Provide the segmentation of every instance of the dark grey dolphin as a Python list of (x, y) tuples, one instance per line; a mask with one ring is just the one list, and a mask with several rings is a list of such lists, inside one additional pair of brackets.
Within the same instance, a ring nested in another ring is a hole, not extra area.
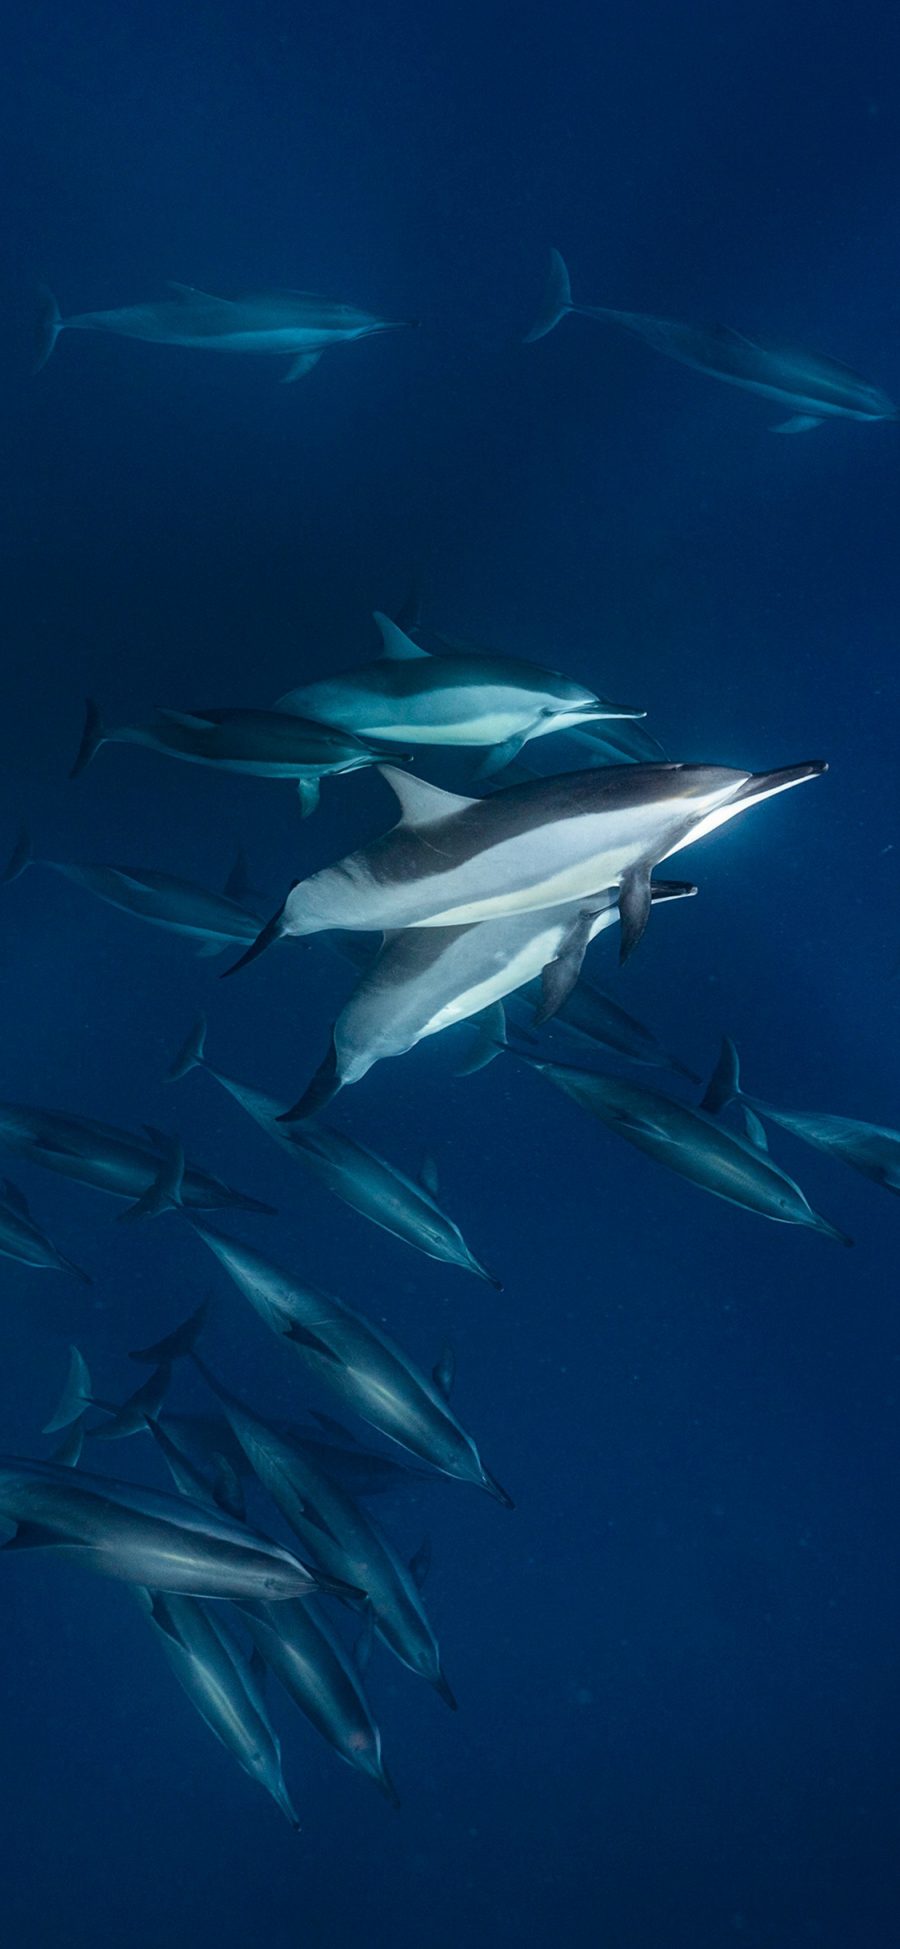
[(211, 1067), (205, 1056), (205, 1019), (200, 1018), (168, 1073), (170, 1080), (177, 1080), (198, 1066), (212, 1076), (253, 1120), (293, 1158), (305, 1164), (329, 1190), (375, 1224), (429, 1256), (468, 1271), (500, 1290), (501, 1281), (474, 1258), (455, 1222), (443, 1210), (433, 1189), (424, 1181), (416, 1182), (399, 1168), (344, 1133), (321, 1122), (308, 1120), (300, 1127), (283, 1123), (281, 1106), (275, 1100)]
[(318, 1380), (365, 1421), (444, 1474), (478, 1486), (509, 1507), (511, 1500), (483, 1465), (475, 1444), (449, 1408), (454, 1363), (449, 1356), (439, 1362), (431, 1379), (373, 1323), (332, 1296), (306, 1284), (245, 1245), (193, 1223), (196, 1232), (271, 1330), (284, 1338), (301, 1355)]
[(517, 1054), (628, 1142), (703, 1189), (746, 1210), (775, 1221), (805, 1227), (846, 1245), (853, 1242), (810, 1206), (801, 1190), (758, 1144), (727, 1129), (716, 1118), (635, 1083)]
[(104, 728), (95, 703), (88, 699), (81, 743), (70, 776), (79, 776), (105, 742), (135, 744), (168, 756), (231, 773), (296, 782), (303, 813), (315, 810), (321, 779), (377, 764), (380, 755), (349, 733), (284, 712), (218, 708), (195, 713), (159, 710), (148, 723)]
[[(72, 1179), (125, 1199), (142, 1201), (159, 1181), (160, 1170), (166, 1161), (166, 1135), (148, 1126), (146, 1136), (137, 1136), (99, 1121), (0, 1101), (0, 1146)], [(181, 1192), (184, 1204), (195, 1209), (240, 1209), (272, 1215), (274, 1208), (233, 1188), (192, 1163), (185, 1168)]]
[(337, 929), (390, 932), (401, 928), (454, 926), (577, 902), (587, 903), (608, 888), (619, 888), (620, 959), (625, 959), (641, 936), (649, 914), (651, 868), (752, 806), (826, 770), (819, 760), (758, 774), (705, 765), (631, 764), (536, 778), (483, 799), (462, 798), (388, 766), (381, 768), (401, 804), (401, 822), (369, 845), (297, 883), (252, 948), (228, 972), (234, 972), (277, 939)]
[(3, 1546), (5, 1551), (37, 1547), (61, 1551), (66, 1561), (123, 1581), (148, 1585), (157, 1589), (217, 1599), (259, 1599), (272, 1602), (310, 1593), (321, 1581), (287, 1549), (244, 1526), (181, 1498), (54, 1464), (0, 1456), (0, 1519), (17, 1525), (16, 1534)]
[(372, 1518), (303, 1454), (221, 1385), (195, 1353), (194, 1358), (221, 1407), (256, 1474), (320, 1571), (366, 1592), (380, 1637), (407, 1667), (425, 1679), (454, 1710), (455, 1701), (443, 1673), (437, 1641), (423, 1607), (414, 1566), (409, 1568)]
[(782, 1110), (745, 1092), (741, 1087), (738, 1055), (734, 1043), (726, 1036), (716, 1071), (703, 1099), (703, 1108), (713, 1115), (732, 1100), (748, 1106), (760, 1117), (776, 1124), (809, 1145), (844, 1162), (883, 1187), (896, 1193), (900, 1192), (900, 1131), (868, 1122), (822, 1112)]
[(90, 1275), (62, 1254), (32, 1217), (25, 1196), (10, 1179), (0, 1180), (0, 1254), (36, 1269), (64, 1270), (72, 1273), (87, 1285), (92, 1283)]
[(481, 774), (486, 775), (510, 762), (527, 741), (598, 720), (643, 718), (644, 711), (611, 703), (571, 679), (526, 661), (486, 651), (428, 653), (383, 613), (374, 616), (383, 637), (383, 656), (348, 671), (296, 687), (278, 699), (275, 710), (296, 712), (381, 744), (490, 749)]
[[(316, 1427), (305, 1423), (275, 1419), (276, 1430), (305, 1451), (312, 1461), (352, 1496), (366, 1498), (438, 1480), (432, 1471), (366, 1446), (331, 1417), (315, 1415)], [(156, 1436), (168, 1436), (187, 1465), (194, 1467), (197, 1478), (210, 1495), (222, 1484), (206, 1482), (199, 1472), (202, 1467), (214, 1470), (223, 1463), (239, 1477), (249, 1473), (249, 1464), (223, 1416), (167, 1413), (149, 1425)], [(226, 1513), (237, 1513), (236, 1508), (226, 1508)]]
[(311, 1600), (292, 1604), (243, 1606), (241, 1616), (259, 1653), (307, 1719), (341, 1758), (374, 1782), (394, 1806), (400, 1804), (382, 1759), (381, 1735), (353, 1664)]
[(35, 857), (28, 832), (23, 828), (5, 871), (0, 876), (0, 885), (14, 881), (29, 867), (37, 865), (52, 870), (117, 909), (200, 942), (200, 954), (215, 954), (235, 942), (255, 940), (263, 919), (247, 903), (242, 874), (234, 867), (222, 893), (214, 892), (188, 880), (152, 869), (136, 869), (97, 864), (84, 865)]
[[(611, 1052), (639, 1065), (668, 1069), (694, 1082), (699, 1080), (695, 1073), (665, 1050), (651, 1030), (607, 994), (596, 987), (582, 975), (558, 1008), (556, 1022), (575, 1036), (588, 1042), (593, 1048)], [(531, 989), (521, 999), (532, 997), (537, 1004), (540, 990)]]
[(173, 281), (166, 300), (107, 311), (97, 311), (63, 318), (53, 294), (44, 288), (33, 369), (38, 372), (48, 360), (61, 330), (91, 331), (159, 344), (231, 353), (279, 356), (290, 362), (284, 376), (289, 382), (307, 374), (330, 347), (414, 324), (409, 320), (389, 321), (308, 292), (277, 291), (225, 299)]
[(897, 420), (898, 408), (882, 390), (839, 362), (801, 348), (753, 340), (726, 326), (692, 326), (668, 319), (573, 303), (567, 268), (559, 252), (551, 251), (550, 277), (542, 309), (525, 342), (533, 342), (545, 336), (570, 311), (619, 325), (678, 362), (769, 398), (790, 409), (791, 417), (772, 429), (786, 434), (811, 430), (828, 417), (866, 421)]
[(294, 1829), (300, 1826), (283, 1780), (280, 1743), (273, 1729), (262, 1692), (259, 1672), (234, 1638), (207, 1607), (193, 1597), (175, 1595), (137, 1587), (142, 1608), (175, 1675), (202, 1720), (237, 1761), (241, 1768), (268, 1792)]

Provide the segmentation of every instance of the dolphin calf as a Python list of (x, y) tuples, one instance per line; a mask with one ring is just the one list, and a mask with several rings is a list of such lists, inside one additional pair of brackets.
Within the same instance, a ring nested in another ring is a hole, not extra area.
[(296, 782), (303, 813), (316, 809), (321, 778), (375, 765), (382, 754), (375, 752), (350, 733), (285, 712), (233, 708), (185, 712), (159, 709), (148, 723), (104, 728), (96, 704), (88, 699), (82, 739), (70, 776), (79, 776), (105, 742), (134, 744), (179, 759), (231, 773)]
[(810, 1206), (799, 1186), (756, 1143), (725, 1128), (715, 1117), (632, 1082), (527, 1056), (518, 1051), (517, 1055), (627, 1141), (705, 1190), (741, 1208), (777, 1222), (802, 1226), (848, 1246), (853, 1242)]
[(774, 400), (790, 410), (790, 417), (772, 429), (782, 433), (798, 433), (815, 428), (829, 417), (864, 421), (897, 420), (899, 410), (887, 394), (839, 362), (801, 348), (757, 341), (725, 326), (694, 326), (663, 318), (573, 303), (568, 270), (558, 251), (551, 251), (550, 276), (542, 308), (524, 342), (533, 342), (547, 335), (566, 314), (573, 312), (621, 326), (657, 350), (689, 367)]
[(425, 1679), (454, 1710), (456, 1704), (442, 1669), (438, 1645), (421, 1601), (415, 1560), (409, 1568), (374, 1521), (300, 1451), (259, 1418), (218, 1382), (196, 1353), (193, 1358), (216, 1397), (255, 1472), (319, 1570), (363, 1590), (371, 1606), (378, 1635), (407, 1667)]
[(64, 1552), (65, 1560), (117, 1579), (172, 1592), (218, 1599), (256, 1598), (271, 1601), (307, 1595), (323, 1582), (287, 1549), (244, 1526), (180, 1498), (54, 1464), (0, 1456), (0, 1519), (17, 1525), (15, 1535), (2, 1547), (7, 1551), (36, 1547)]
[(716, 1070), (704, 1097), (702, 1107), (713, 1115), (732, 1101), (748, 1107), (765, 1121), (773, 1122), (807, 1144), (844, 1162), (886, 1189), (900, 1193), (900, 1131), (868, 1122), (820, 1112), (782, 1110), (746, 1093), (741, 1086), (738, 1054), (733, 1042), (726, 1036)]
[(383, 656), (338, 675), (299, 686), (277, 699), (275, 711), (292, 712), (336, 726), (363, 739), (385, 744), (490, 748), (481, 773), (485, 776), (510, 762), (526, 742), (553, 732), (604, 720), (642, 718), (644, 711), (611, 703), (574, 681), (524, 660), (483, 651), (429, 653), (381, 612), (374, 613), (383, 641)]
[(226, 299), (171, 281), (168, 298), (153, 303), (63, 317), (54, 295), (43, 287), (33, 370), (40, 371), (50, 357), (61, 330), (91, 331), (153, 343), (239, 354), (278, 356), (289, 361), (283, 379), (293, 381), (310, 372), (326, 350), (338, 345), (415, 324), (411, 319), (390, 321), (310, 293), (287, 290)]
[(271, 1330), (283, 1337), (302, 1357), (316, 1378), (370, 1425), (411, 1451), (417, 1458), (445, 1474), (480, 1487), (508, 1507), (511, 1499), (484, 1467), (474, 1442), (460, 1424), (448, 1405), (455, 1366), (449, 1353), (440, 1360), (429, 1379), (390, 1338), (356, 1311), (318, 1289), (310, 1287), (248, 1247), (195, 1223), (193, 1228)]
[(8, 1178), (0, 1182), (0, 1254), (34, 1268), (69, 1271), (86, 1284), (92, 1284), (90, 1275), (62, 1254), (32, 1217), (25, 1196)]
[(369, 845), (297, 883), (257, 941), (226, 973), (233, 973), (277, 939), (339, 929), (387, 932), (405, 928), (452, 926), (580, 901), (587, 917), (598, 894), (617, 886), (620, 926), (620, 961), (627, 957), (641, 937), (651, 908), (651, 868), (750, 807), (824, 772), (825, 762), (817, 760), (756, 774), (708, 765), (642, 764), (598, 768), (531, 780), (482, 799), (460, 797), (387, 766), (380, 768), (401, 803), (400, 823)]
[(282, 1605), (244, 1605), (240, 1613), (257, 1651), (303, 1714), (340, 1757), (371, 1780), (395, 1806), (400, 1804), (382, 1758), (381, 1736), (353, 1664), (334, 1635), (327, 1628), (313, 1601)]
[[(165, 1165), (168, 1140), (163, 1133), (147, 1125), (147, 1135), (139, 1137), (96, 1120), (0, 1101), (0, 1146), (77, 1181), (122, 1198), (142, 1201), (158, 1182), (161, 1168)], [(192, 1163), (185, 1168), (181, 1190), (182, 1201), (191, 1208), (225, 1209), (233, 1208), (271, 1215), (275, 1208), (231, 1187)]]
[(210, 1609), (196, 1599), (137, 1587), (138, 1599), (176, 1678), (205, 1724), (235, 1758), (242, 1769), (269, 1793), (293, 1828), (300, 1826), (283, 1780), (280, 1743), (272, 1727), (256, 1667)]
[[(343, 1087), (361, 1080), (376, 1062), (405, 1053), (422, 1040), (490, 1008), (544, 972), (538, 1020), (547, 1019), (562, 1006), (575, 984), (587, 944), (619, 919), (617, 891), (610, 887), (586, 910), (576, 904), (530, 912), (516, 912), (502, 918), (455, 928), (410, 928), (390, 936), (334, 1024), (330, 1050), (305, 1092), (283, 1120), (295, 1121), (323, 1108)], [(662, 883), (651, 889), (652, 903), (695, 893), (693, 885)]]
[(233, 943), (255, 939), (263, 920), (248, 904), (241, 861), (233, 867), (222, 893), (211, 891), (188, 880), (156, 870), (65, 862), (35, 857), (28, 831), (23, 828), (5, 871), (0, 876), (0, 884), (8, 884), (20, 877), (28, 867), (41, 866), (58, 874), (117, 909), (199, 942), (200, 954), (215, 955)]
[(168, 1073), (168, 1080), (178, 1080), (197, 1066), (210, 1074), (254, 1121), (290, 1155), (305, 1164), (329, 1190), (375, 1224), (434, 1259), (461, 1267), (500, 1290), (502, 1282), (473, 1256), (455, 1222), (439, 1205), (436, 1185), (429, 1171), (418, 1182), (358, 1141), (321, 1122), (309, 1120), (301, 1126), (285, 1125), (278, 1102), (212, 1067), (205, 1055), (205, 1019), (200, 1017)]

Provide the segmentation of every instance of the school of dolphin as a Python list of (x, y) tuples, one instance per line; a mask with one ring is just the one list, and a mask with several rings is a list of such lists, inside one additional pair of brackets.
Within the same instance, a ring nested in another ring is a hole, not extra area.
[[(694, 842), (826, 769), (818, 758), (761, 773), (669, 761), (643, 724), (644, 709), (611, 701), (565, 674), (424, 631), (417, 617), (376, 615), (382, 654), (243, 707), (157, 710), (150, 720), (108, 727), (90, 701), (72, 775), (80, 774), (105, 743), (132, 743), (155, 755), (295, 785), (303, 816), (316, 811), (323, 780), (375, 766), (396, 800), (396, 823), (292, 886), (269, 918), (239, 855), (219, 892), (154, 868), (44, 857), (24, 828), (11, 848), (4, 885), (41, 866), (131, 916), (188, 939), (201, 955), (235, 954), (229, 976), (278, 943), (320, 934), (356, 973), (355, 987), (324, 1032), (317, 1069), (280, 1102), (210, 1062), (205, 1017), (190, 1025), (168, 1077), (205, 1071), (245, 1115), (339, 1199), (413, 1249), (500, 1288), (443, 1205), (433, 1161), (415, 1177), (320, 1116), (335, 1095), (438, 1032), (471, 1024), (456, 1070), (465, 1076), (495, 1060), (536, 1072), (613, 1132), (692, 1184), (748, 1213), (850, 1243), (769, 1153), (768, 1124), (900, 1191), (900, 1132), (833, 1114), (779, 1108), (745, 1091), (730, 1038), (699, 1101), (688, 1100), (699, 1079), (583, 970), (592, 941), (617, 925), (620, 962), (637, 948), (654, 908), (696, 894), (694, 885), (652, 874)], [(8, 1152), (118, 1198), (133, 1222), (167, 1212), (184, 1228), (200, 1286), (211, 1261), (297, 1360), (298, 1416), (289, 1423), (267, 1415), (222, 1377), (208, 1348), (209, 1300), (132, 1358), (152, 1371), (124, 1400), (97, 1390), (81, 1351), (72, 1347), (62, 1396), (43, 1431), (59, 1441), (50, 1458), (0, 1457), (0, 1517), (12, 1530), (4, 1551), (43, 1550), (131, 1586), (149, 1631), (202, 1720), (297, 1827), (265, 1675), (272, 1675), (332, 1750), (397, 1802), (365, 1683), (375, 1638), (455, 1708), (423, 1590), (430, 1560), (427, 1542), (407, 1562), (370, 1502), (414, 1480), (453, 1479), (514, 1506), (451, 1405), (455, 1358), (447, 1345), (429, 1374), (364, 1314), (207, 1220), (207, 1213), (272, 1215), (273, 1206), (216, 1178), (160, 1128), (119, 1129), (71, 1111), (0, 1102), (0, 1143)], [(162, 302), (66, 317), (44, 292), (34, 369), (43, 367), (63, 329), (111, 333), (160, 344), (282, 357), (287, 381), (306, 375), (327, 350), (395, 327), (349, 306), (292, 291), (223, 299), (177, 284)], [(554, 251), (547, 294), (527, 342), (541, 340), (568, 312), (619, 325), (669, 357), (788, 407), (780, 432), (805, 432), (826, 418), (897, 419), (888, 396), (833, 360), (726, 331), (574, 303), (564, 260)], [(27, 1266), (91, 1279), (45, 1232), (12, 1179), (0, 1190), (0, 1253)], [(110, 1444), (133, 1436), (170, 1486), (153, 1489), (92, 1466)], [(462, 792), (433, 784), (420, 769), (436, 749), (466, 765)], [(176, 1412), (171, 1393), (185, 1372), (204, 1390), (205, 1413)], [(533, 771), (527, 746), (553, 737), (559, 769)], [(550, 1019), (572, 1062), (543, 1050), (537, 1031)], [(305, 1408), (304, 1380), (329, 1395), (335, 1415)], [(647, 1067), (679, 1080), (679, 1095), (638, 1080)], [(247, 982), (246, 1008), (258, 1007), (257, 975)]]

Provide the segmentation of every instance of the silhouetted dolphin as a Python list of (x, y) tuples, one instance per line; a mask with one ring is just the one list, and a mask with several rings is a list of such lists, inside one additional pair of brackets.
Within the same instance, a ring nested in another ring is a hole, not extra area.
[(28, 831), (23, 828), (5, 871), (0, 876), (0, 884), (10, 884), (32, 865), (48, 868), (117, 909), (200, 942), (200, 954), (216, 954), (232, 943), (256, 938), (262, 919), (248, 906), (243, 874), (233, 867), (222, 893), (213, 892), (188, 880), (152, 869), (137, 869), (103, 865), (84, 865), (35, 857)]
[(64, 1270), (72, 1273), (87, 1285), (92, 1283), (90, 1275), (62, 1254), (32, 1217), (25, 1196), (10, 1179), (0, 1180), (0, 1254), (36, 1269)]
[(394, 1805), (400, 1804), (382, 1759), (380, 1732), (363, 1691), (358, 1670), (335, 1636), (327, 1628), (318, 1608), (308, 1599), (291, 1605), (242, 1605), (240, 1614), (257, 1650), (304, 1715), (342, 1760), (372, 1780)]
[[(116, 1196), (138, 1201), (146, 1198), (158, 1181), (161, 1168), (165, 1163), (168, 1140), (164, 1134), (148, 1125), (144, 1136), (137, 1136), (99, 1121), (0, 1101), (0, 1146), (63, 1175)], [(188, 1207), (214, 1209), (236, 1208), (271, 1215), (275, 1208), (232, 1188), (196, 1165), (188, 1164), (184, 1171), (180, 1197)]]
[(416, 323), (410, 320), (388, 321), (307, 292), (281, 291), (225, 299), (173, 281), (168, 299), (109, 311), (96, 311), (64, 318), (53, 294), (44, 287), (33, 369), (37, 373), (48, 361), (61, 330), (91, 331), (154, 343), (239, 354), (276, 355), (291, 361), (284, 376), (289, 382), (307, 374), (330, 347)]
[(801, 348), (759, 342), (725, 326), (694, 326), (663, 318), (573, 303), (567, 267), (558, 251), (551, 251), (550, 277), (542, 309), (524, 342), (533, 342), (545, 336), (568, 313), (573, 312), (621, 326), (665, 354), (690, 367), (772, 399), (789, 408), (792, 416), (772, 429), (786, 434), (811, 430), (828, 417), (867, 421), (896, 420), (899, 412), (891, 398), (844, 364)]
[(776, 1124), (809, 1145), (846, 1163), (876, 1183), (894, 1192), (900, 1192), (900, 1130), (832, 1114), (812, 1111), (785, 1111), (744, 1092), (741, 1086), (738, 1055), (734, 1043), (726, 1036), (715, 1073), (703, 1099), (703, 1108), (713, 1114), (732, 1101), (748, 1106), (760, 1117)]

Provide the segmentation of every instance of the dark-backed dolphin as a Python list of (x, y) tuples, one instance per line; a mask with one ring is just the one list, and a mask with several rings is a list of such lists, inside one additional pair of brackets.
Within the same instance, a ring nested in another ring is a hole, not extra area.
[[(96, 1120), (0, 1101), (0, 1146), (63, 1175), (118, 1197), (141, 1202), (153, 1188), (166, 1161), (168, 1140), (163, 1133), (147, 1125), (146, 1134), (140, 1137)], [(186, 1165), (181, 1186), (181, 1198), (188, 1207), (200, 1209), (239, 1209), (271, 1215), (275, 1208), (233, 1188), (194, 1164)]]
[(371, 1780), (394, 1805), (400, 1804), (382, 1758), (381, 1735), (364, 1692), (357, 1667), (328, 1628), (313, 1601), (274, 1606), (242, 1605), (241, 1616), (258, 1652), (299, 1709), (342, 1760)]
[(886, 393), (840, 362), (798, 347), (755, 340), (725, 326), (695, 326), (663, 318), (573, 303), (568, 270), (558, 251), (551, 251), (550, 277), (541, 311), (525, 340), (531, 343), (545, 336), (567, 314), (573, 312), (623, 327), (657, 350), (694, 369), (772, 399), (790, 410), (790, 417), (772, 430), (784, 433), (796, 433), (812, 429), (829, 417), (865, 421), (897, 420), (899, 410)]
[(126, 868), (100, 864), (81, 864), (35, 857), (28, 832), (23, 828), (6, 868), (0, 876), (0, 884), (8, 884), (21, 876), (28, 867), (39, 866), (55, 872), (118, 910), (197, 941), (200, 954), (216, 954), (235, 942), (255, 940), (263, 919), (248, 903), (242, 876), (234, 867), (221, 894), (190, 881), (155, 869)]
[(62, 1254), (32, 1216), (25, 1196), (10, 1179), (0, 1180), (0, 1254), (33, 1268), (68, 1271), (87, 1284), (93, 1283), (90, 1275)]
[(732, 1101), (745, 1105), (767, 1122), (773, 1122), (812, 1147), (849, 1165), (884, 1188), (900, 1194), (900, 1130), (824, 1112), (783, 1110), (745, 1092), (741, 1086), (738, 1054), (733, 1042), (726, 1036), (715, 1073), (703, 1099), (703, 1108), (714, 1114)]

